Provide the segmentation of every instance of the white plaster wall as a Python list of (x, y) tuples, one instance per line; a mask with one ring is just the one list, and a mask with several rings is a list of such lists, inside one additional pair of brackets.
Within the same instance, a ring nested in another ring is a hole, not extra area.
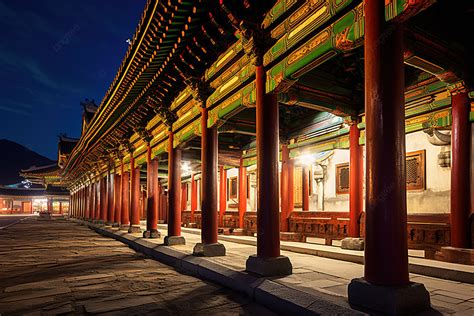
[[(429, 143), (424, 132), (420, 131), (406, 135), (406, 152), (411, 152), (421, 150), (425, 150), (425, 160), (426, 170), (425, 175), (426, 189), (422, 191), (407, 191), (407, 210), (409, 214), (418, 213), (450, 213), (450, 167), (440, 167), (438, 164), (438, 154), (442, 151), (450, 151), (452, 146), (435, 146)], [(349, 150), (335, 150), (333, 155), (328, 160), (328, 164), (326, 176), (324, 180), (324, 210), (329, 211), (349, 211), (349, 198), (348, 194), (336, 194), (336, 176), (335, 166), (336, 164), (349, 162), (350, 156)], [(365, 194), (365, 145), (363, 152), (364, 176), (364, 196)], [(311, 209), (317, 209), (317, 200), (311, 199)], [(365, 197), (364, 199), (364, 210), (365, 208)]]
[[(238, 178), (238, 173), (239, 169), (237, 168), (232, 168), (227, 170), (227, 179), (233, 178), (236, 177)], [(238, 208), (232, 207), (230, 206), (229, 201), (232, 205), (233, 201), (230, 199), (227, 204), (227, 208), (228, 210), (232, 210), (234, 211), (238, 210)], [(236, 200), (235, 198), (235, 202), (239, 201), (238, 200), (238, 196)], [(237, 188), (237, 193), (238, 191), (238, 186)], [(231, 181), (227, 182), (230, 183), (230, 182)]]
[(438, 154), (442, 151), (450, 151), (452, 146), (435, 146), (429, 143), (424, 132), (420, 131), (406, 135), (406, 151), (409, 152), (421, 150), (425, 149), (426, 181), (426, 190), (418, 192), (412, 191), (407, 191), (407, 207), (408, 213), (450, 213), (450, 191), (451, 167), (440, 167), (437, 162), (438, 158)]
[(336, 165), (341, 163), (345, 163), (349, 162), (350, 156), (349, 150), (339, 149), (334, 150), (333, 155), (328, 158), (327, 163), (327, 168), (324, 180), (323, 179), (324, 191), (324, 211), (334, 211), (349, 212), (349, 194), (336, 194)]

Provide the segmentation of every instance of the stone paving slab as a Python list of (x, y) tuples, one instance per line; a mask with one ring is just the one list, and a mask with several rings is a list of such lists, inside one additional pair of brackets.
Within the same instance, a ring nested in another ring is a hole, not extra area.
[[(474, 284), (474, 266), (438, 261), (420, 258), (420, 250), (408, 250), (414, 255), (409, 257), (409, 271), (413, 273), (461, 282), (465, 282)], [(304, 243), (285, 241), (281, 241), (281, 249), (287, 251), (338, 260), (362, 264), (364, 263), (364, 252), (362, 251), (343, 249), (339, 247), (310, 243)], [(251, 236), (219, 235), (219, 241), (228, 241), (241, 244), (256, 246), (256, 238)], [(199, 235), (201, 230), (193, 228), (182, 228), (183, 233)], [(159, 229), (166, 229), (166, 225), (159, 225)]]
[[(251, 301), (248, 297), (192, 276), (183, 274), (171, 268), (129, 248), (121, 242), (98, 235), (87, 227), (68, 221), (55, 218), (49, 221), (33, 219), (26, 220), (0, 232), (0, 315), (83, 315), (88, 314), (111, 315), (141, 315), (145, 314), (180, 315), (196, 314), (207, 315), (235, 314), (246, 315), (274, 315), (272, 311)], [(28, 264), (23, 264), (23, 257), (27, 258)]]
[[(294, 268), (293, 275), (280, 278), (273, 278), (272, 281), (298, 291), (314, 295), (326, 294), (347, 300), (347, 286), (350, 280), (363, 275), (363, 265), (350, 262), (287, 251), (282, 251), (283, 255), (289, 256)], [(168, 252), (168, 256), (158, 255), (151, 255), (156, 259), (174, 266), (179, 265), (175, 262), (191, 256), (194, 244), (200, 241), (200, 235), (183, 232), (182, 236), (186, 237), (186, 245), (173, 246), (172, 248), (162, 246), (163, 238), (167, 232), (160, 224), (161, 238), (143, 240), (139, 234), (133, 235), (111, 229), (98, 228), (100, 232), (116, 239), (120, 236), (121, 240), (130, 242), (140, 241), (137, 245), (138, 250), (144, 247), (151, 248), (146, 251)], [(202, 259), (209, 262), (213, 262), (235, 272), (242, 272), (245, 268), (245, 262), (248, 256), (255, 253), (255, 247), (251, 244), (246, 245), (220, 240), (227, 248), (227, 256)], [(443, 289), (451, 293), (464, 293), (474, 301), (474, 285), (462, 282), (435, 278), (410, 273), (412, 281), (424, 283), (432, 296), (436, 295), (436, 290)], [(444, 314), (452, 314), (468, 312), (474, 315), (474, 308), (470, 306), (470, 300), (463, 300), (457, 305), (434, 298), (432, 302), (433, 308)], [(215, 282), (219, 281), (209, 279)]]

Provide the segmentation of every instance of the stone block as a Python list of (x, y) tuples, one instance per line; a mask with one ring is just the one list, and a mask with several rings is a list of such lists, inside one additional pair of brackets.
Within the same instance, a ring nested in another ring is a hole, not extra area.
[(219, 256), (225, 256), (226, 254), (226, 250), (224, 245), (220, 243), (209, 244), (199, 243), (197, 244), (196, 244), (193, 250), (193, 255), (196, 256), (212, 257)]
[(355, 250), (364, 250), (364, 244), (365, 246), (364, 240), (363, 238), (359, 238), (347, 237), (348, 238), (344, 238), (341, 242), (341, 247), (342, 249)]
[(292, 274), (292, 265), (288, 257), (284, 256), (281, 256), (273, 258), (266, 258), (260, 257), (256, 255), (252, 255), (247, 259), (246, 264), (246, 271), (252, 273), (262, 276), (273, 276), (288, 275)]
[(130, 226), (129, 224), (125, 225), (127, 224), (121, 224), (119, 228), (119, 230), (128, 231), (128, 230)]
[(280, 240), (284, 241), (299, 242), (306, 242), (306, 237), (303, 235), (299, 233), (289, 232), (280, 232)]
[(128, 233), (140, 233), (142, 232), (140, 226), (141, 225), (131, 225), (128, 230)]
[(349, 304), (354, 308), (371, 313), (381, 313), (389, 315), (412, 315), (426, 311), (430, 309), (430, 294), (425, 288), (423, 284), (411, 282), (410, 284), (403, 286), (389, 286), (375, 285), (368, 282), (362, 278), (358, 278), (352, 280), (348, 287), (348, 296)]
[(143, 232), (143, 238), (158, 238), (162, 235), (161, 234), (158, 230), (154, 229), (155, 230), (147, 230)]
[(449, 247), (442, 247), (439, 252), (435, 252), (435, 259), (437, 260), (454, 263), (470, 265), (474, 265), (474, 249), (461, 248)]
[(168, 246), (179, 245), (185, 245), (185, 238), (181, 236), (165, 236), (164, 241), (164, 245)]

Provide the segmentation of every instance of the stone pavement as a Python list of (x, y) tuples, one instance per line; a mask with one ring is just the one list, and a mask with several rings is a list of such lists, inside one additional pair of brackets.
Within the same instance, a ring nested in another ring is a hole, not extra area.
[(0, 230), (4, 229), (25, 219), (26, 218), (35, 215), (28, 215), (20, 214), (22, 215), (13, 214), (11, 215), (0, 215)]
[[(282, 254), (289, 257), (293, 265), (293, 275), (272, 279), (277, 283), (309, 293), (319, 294), (323, 293), (338, 297), (347, 298), (347, 286), (351, 279), (363, 276), (363, 265), (351, 262), (344, 261), (287, 251), (282, 251)], [(474, 285), (466, 283), (436, 278), (410, 273), (410, 281), (423, 283), (431, 295), (431, 304), (434, 309), (444, 314), (474, 315)], [(218, 236), (226, 248), (228, 254), (224, 257), (207, 258), (207, 260), (224, 265), (238, 271), (245, 271), (245, 263), (248, 256), (256, 253), (256, 247), (252, 245), (236, 243), (222, 240), (224, 236)], [(182, 235), (186, 238), (186, 245), (172, 246), (175, 249), (191, 255), (195, 243), (200, 242), (200, 236), (195, 234), (187, 233), (183, 231)], [(161, 245), (166, 232), (165, 225), (159, 225), (162, 237), (158, 239), (147, 239), (147, 241)], [(134, 234), (135, 237), (141, 237), (141, 234)], [(471, 270), (472, 272), (472, 267), (466, 267)]]
[(169, 267), (132, 250), (121, 242), (100, 236), (85, 226), (61, 219), (46, 220), (35, 217), (27, 219), (0, 232), (0, 315), (45, 315), (66, 314), (141, 315), (145, 314), (184, 315), (195, 314), (200, 315), (225, 314), (272, 315), (271, 311), (251, 301), (247, 297), (232, 291), (187, 275), (182, 274)]

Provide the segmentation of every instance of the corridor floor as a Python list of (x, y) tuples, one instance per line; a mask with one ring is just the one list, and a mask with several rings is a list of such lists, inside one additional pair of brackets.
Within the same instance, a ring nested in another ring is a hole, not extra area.
[(34, 216), (0, 232), (0, 315), (108, 314), (119, 315), (142, 315), (149, 314), (172, 315), (222, 315), (226, 314), (271, 315), (269, 310), (252, 302), (248, 298), (216, 285), (177, 272), (173, 269), (132, 250), (124, 244), (109, 238), (103, 237), (86, 227), (63, 219), (43, 220)]

